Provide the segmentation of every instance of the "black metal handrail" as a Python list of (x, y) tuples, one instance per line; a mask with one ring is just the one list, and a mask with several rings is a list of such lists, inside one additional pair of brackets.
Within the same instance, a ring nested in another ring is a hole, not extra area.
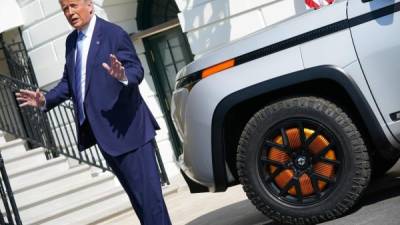
[[(70, 158), (76, 159), (79, 163), (83, 163), (106, 170), (112, 171), (106, 163), (97, 145), (82, 152), (78, 151), (77, 144), (77, 140), (75, 126), (75, 115), (73, 105), (71, 101), (67, 101), (54, 108), (46, 113), (36, 108), (28, 107), (19, 107), (14, 93), (21, 89), (37, 90), (36, 86), (22, 82), (11, 77), (0, 74), (0, 129), (7, 132), (24, 139), (36, 145), (43, 146), (46, 150), (46, 157), (51, 158), (56, 157), (60, 154)], [(156, 154), (162, 185), (169, 183), (156, 143), (154, 143), (156, 147)]]
[[(3, 206), (2, 208), (5, 209), (5, 213), (6, 221), (3, 216), (0, 216), (0, 225), (22, 225), (21, 219), (18, 210), (13, 194), (13, 193), (8, 177), (6, 170), (4, 166), (4, 161), (0, 151), (0, 195)], [(0, 215), (2, 214), (4, 215), (0, 209)]]

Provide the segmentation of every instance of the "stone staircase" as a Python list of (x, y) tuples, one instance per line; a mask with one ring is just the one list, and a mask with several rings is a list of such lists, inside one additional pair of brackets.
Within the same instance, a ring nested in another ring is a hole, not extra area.
[[(46, 160), (43, 147), (27, 151), (26, 152), (25, 141), (18, 139), (6, 143), (3, 134), (0, 130), (0, 150), (2, 154), (21, 218), (24, 225), (72, 225), (95, 224), (101, 221), (108, 220), (121, 214), (132, 210), (127, 196), (113, 174), (109, 172), (94, 172), (93, 168), (85, 164), (81, 164), (74, 167), (70, 168), (67, 158), (62, 156), (51, 160)], [(117, 222), (114, 224), (123, 224)]]

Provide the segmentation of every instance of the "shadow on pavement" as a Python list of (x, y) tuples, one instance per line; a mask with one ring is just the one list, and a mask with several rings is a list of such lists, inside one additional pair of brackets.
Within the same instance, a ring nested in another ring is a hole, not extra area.
[[(227, 206), (211, 212), (195, 219), (186, 225), (207, 225), (211, 224), (216, 225), (279, 225), (279, 224), (266, 217), (253, 206), (250, 201), (246, 200), (233, 204)], [(360, 201), (347, 215), (349, 216), (366, 206), (398, 196), (400, 196), (400, 174), (392, 173), (394, 174), (389, 174), (382, 178), (374, 180), (371, 183), (365, 194)]]
[(361, 209), (363, 207), (369, 205), (395, 197), (400, 195), (400, 174), (396, 173), (392, 173), (385, 176), (381, 178), (371, 181), (370, 186), (367, 190), (365, 194), (361, 199), (349, 213), (350, 214)]
[(209, 224), (216, 225), (278, 225), (264, 215), (260, 212), (253, 206), (249, 200), (243, 200), (243, 201), (232, 204), (225, 207), (221, 208), (199, 217), (192, 221), (186, 224), (189, 225), (211, 225)]

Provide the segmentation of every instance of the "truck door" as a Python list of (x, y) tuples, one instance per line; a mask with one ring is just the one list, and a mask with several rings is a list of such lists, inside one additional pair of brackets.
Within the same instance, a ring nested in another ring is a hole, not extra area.
[(400, 138), (400, 35), (400, 0), (349, 0), (348, 5), (348, 14), (354, 45), (365, 77), (376, 102), (385, 121), (392, 133), (399, 142)]

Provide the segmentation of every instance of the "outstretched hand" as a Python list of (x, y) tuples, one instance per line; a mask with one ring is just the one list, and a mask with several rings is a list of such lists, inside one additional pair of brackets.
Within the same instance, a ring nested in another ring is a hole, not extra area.
[(17, 100), (20, 104), (18, 105), (21, 107), (29, 106), (34, 107), (43, 107), (45, 103), (45, 99), (44, 94), (37, 89), (36, 91), (33, 91), (22, 89), (20, 91), (16, 93)]
[(110, 58), (111, 66), (104, 62), (102, 64), (103, 68), (109, 72), (107, 73), (116, 79), (120, 81), (126, 81), (127, 79), (125, 72), (125, 69), (122, 64), (116, 57), (115, 55), (111, 54), (110, 53)]

